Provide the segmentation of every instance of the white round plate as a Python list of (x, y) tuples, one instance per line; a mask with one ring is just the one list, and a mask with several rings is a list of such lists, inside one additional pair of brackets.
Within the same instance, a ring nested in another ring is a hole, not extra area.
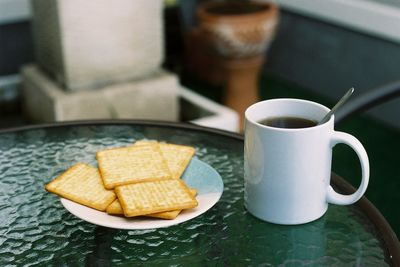
[(61, 198), (62, 205), (71, 213), (77, 217), (90, 223), (111, 228), (122, 229), (151, 229), (167, 227), (187, 221), (196, 217), (207, 211), (217, 203), (223, 192), (223, 184), (222, 179), (215, 169), (200, 160), (196, 158), (193, 158), (187, 168), (182, 177), (182, 178), (188, 186), (197, 190), (198, 194), (196, 197), (198, 204), (196, 208), (182, 211), (176, 219), (168, 220), (146, 217), (127, 218), (120, 216), (109, 215), (105, 212), (98, 211), (96, 210), (63, 198)]

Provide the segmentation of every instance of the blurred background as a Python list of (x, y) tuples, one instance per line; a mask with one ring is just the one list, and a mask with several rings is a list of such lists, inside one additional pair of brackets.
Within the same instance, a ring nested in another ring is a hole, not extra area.
[[(231, 131), (241, 131), (242, 110), (253, 101), (279, 97), (295, 97), (319, 102), (330, 107), (352, 86), (356, 89), (356, 96), (400, 79), (400, 3), (395, 0), (277, 0), (272, 2), (262, 1), (267, 7), (246, 7), (241, 4), (250, 1), (228, 1), (230, 6), (205, 6), (215, 1), (186, 0), (176, 1), (138, 1), (119, 0), (115, 1), (39, 0), (0, 0), (0, 129), (31, 124), (70, 120), (91, 119), (151, 119), (190, 122)], [(370, 157), (371, 175), (367, 197), (382, 213), (396, 232), (400, 235), (400, 164), (400, 100), (395, 98), (361, 114), (355, 115), (336, 125), (336, 129), (353, 134), (363, 143)], [(358, 160), (351, 150), (342, 144), (334, 148), (333, 170), (357, 187), (359, 183), (360, 172)], [(226, 13), (260, 18), (248, 25), (242, 21), (226, 20)], [(224, 24), (214, 26), (216, 20)]]

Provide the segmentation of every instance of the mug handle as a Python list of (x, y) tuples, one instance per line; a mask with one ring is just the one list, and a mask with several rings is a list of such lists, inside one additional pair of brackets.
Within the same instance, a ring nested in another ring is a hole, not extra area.
[(329, 184), (327, 191), (327, 202), (330, 203), (340, 205), (349, 205), (354, 203), (360, 199), (366, 191), (368, 184), (369, 180), (370, 170), (369, 162), (367, 154), (364, 148), (360, 142), (353, 136), (349, 134), (342, 132), (334, 131), (331, 137), (330, 145), (332, 149), (337, 143), (343, 143), (351, 147), (356, 153), (359, 159), (361, 165), (362, 175), (361, 183), (357, 191), (350, 195), (343, 195), (336, 192), (334, 190)]

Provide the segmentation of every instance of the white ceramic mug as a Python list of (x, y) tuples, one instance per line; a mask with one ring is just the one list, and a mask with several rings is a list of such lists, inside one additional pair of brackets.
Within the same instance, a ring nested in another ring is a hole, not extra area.
[[(267, 118), (280, 117), (295, 117), (318, 121), (322, 119), (329, 109), (322, 105), (314, 102), (297, 99), (273, 99), (256, 103), (248, 108), (245, 113), (245, 156), (244, 160), (245, 180), (245, 206), (250, 213), (259, 218), (266, 221), (279, 224), (302, 224), (318, 219), (326, 212), (329, 203), (341, 205), (349, 205), (360, 199), (365, 192), (369, 181), (369, 163), (367, 153), (359, 141), (351, 135), (334, 130), (334, 117), (324, 124), (306, 128), (280, 128), (262, 125), (259, 121)], [(334, 191), (330, 184), (331, 171), (332, 149), (338, 143), (348, 144), (357, 154), (361, 164), (362, 176), (361, 184), (356, 192), (350, 195), (343, 195)]]

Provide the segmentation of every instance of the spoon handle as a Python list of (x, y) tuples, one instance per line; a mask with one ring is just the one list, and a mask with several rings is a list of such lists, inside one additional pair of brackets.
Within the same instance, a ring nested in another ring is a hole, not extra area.
[(354, 92), (354, 88), (353, 87), (349, 89), (345, 94), (337, 103), (323, 118), (318, 124), (319, 125), (324, 123), (328, 121), (329, 121), (330, 117), (335, 113), (337, 109), (341, 107), (349, 98), (353, 93)]

